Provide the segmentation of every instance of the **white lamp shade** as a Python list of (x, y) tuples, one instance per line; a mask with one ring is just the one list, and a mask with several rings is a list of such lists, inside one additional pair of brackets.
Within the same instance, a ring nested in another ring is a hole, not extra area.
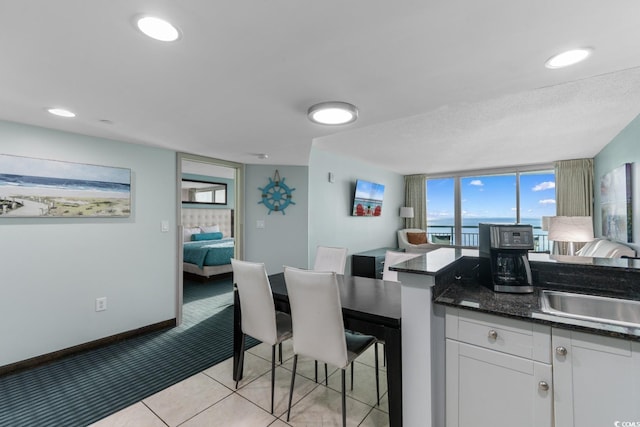
[(556, 216), (554, 217), (549, 217), (549, 223), (548, 238), (553, 241), (568, 242), (588, 242), (594, 240), (593, 224), (592, 217), (588, 216)]
[(413, 207), (401, 207), (400, 210), (400, 217), (403, 218), (413, 218), (414, 216), (414, 211)]

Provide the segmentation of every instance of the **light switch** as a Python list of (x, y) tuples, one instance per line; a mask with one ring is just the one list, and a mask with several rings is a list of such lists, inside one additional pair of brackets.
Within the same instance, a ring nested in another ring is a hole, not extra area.
[(168, 220), (164, 220), (162, 221), (161, 222), (161, 232), (168, 232), (169, 230), (169, 222)]
[(256, 228), (259, 229), (264, 229), (265, 227), (265, 221), (263, 220), (257, 220), (256, 223)]

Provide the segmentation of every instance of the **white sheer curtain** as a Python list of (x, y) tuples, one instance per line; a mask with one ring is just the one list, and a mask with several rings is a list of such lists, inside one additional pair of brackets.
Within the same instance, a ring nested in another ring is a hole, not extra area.
[(414, 211), (414, 218), (405, 218), (405, 228), (417, 228), (425, 230), (427, 229), (426, 211), (426, 175), (410, 175), (405, 177), (405, 207), (413, 207)]
[[(556, 215), (561, 216), (593, 216), (594, 182), (593, 159), (575, 159), (555, 162), (556, 196)], [(554, 253), (567, 254), (567, 242), (555, 242)], [(583, 246), (585, 244), (576, 244), (576, 250)]]

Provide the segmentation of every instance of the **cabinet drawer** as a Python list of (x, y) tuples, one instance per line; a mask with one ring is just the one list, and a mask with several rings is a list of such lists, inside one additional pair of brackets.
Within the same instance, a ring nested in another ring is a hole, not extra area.
[(474, 311), (447, 308), (446, 331), (447, 338), (501, 352), (546, 363), (551, 363), (551, 350), (550, 327), (536, 323), (501, 317)]

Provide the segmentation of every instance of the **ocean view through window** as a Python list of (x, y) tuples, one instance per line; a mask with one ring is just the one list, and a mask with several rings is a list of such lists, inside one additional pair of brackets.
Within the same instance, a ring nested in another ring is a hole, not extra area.
[(555, 175), (553, 170), (535, 170), (520, 172), (505, 172), (497, 174), (481, 174), (427, 179), (427, 233), (431, 242), (435, 243), (474, 247), (478, 247), (478, 223), (519, 223), (532, 225), (534, 233), (536, 251), (550, 251), (546, 230), (541, 229), (543, 216), (554, 216), (556, 212), (555, 197)]

